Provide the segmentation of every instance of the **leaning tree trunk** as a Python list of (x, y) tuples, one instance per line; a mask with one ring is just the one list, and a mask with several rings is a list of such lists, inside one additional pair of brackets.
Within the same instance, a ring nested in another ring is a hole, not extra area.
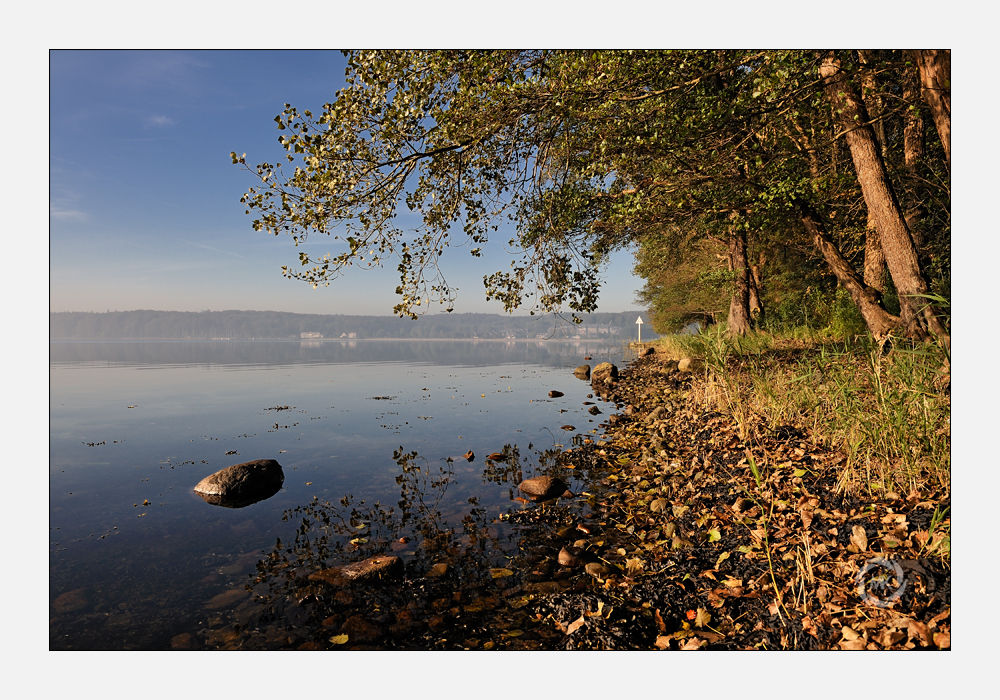
[(909, 66), (904, 76), (903, 100), (907, 107), (904, 118), (904, 166), (910, 181), (908, 202), (905, 213), (905, 217), (916, 247), (920, 249), (923, 243), (919, 224), (926, 214), (926, 208), (923, 203), (924, 189), (920, 176), (920, 165), (923, 160), (925, 151), (924, 134), (924, 121), (917, 106), (920, 96), (920, 76), (915, 66)]
[(820, 76), (825, 80), (827, 96), (843, 128), (866, 204), (873, 217), (880, 236), (887, 264), (900, 299), (902, 325), (907, 336), (917, 339), (926, 339), (929, 332), (939, 337), (947, 347), (950, 343), (949, 335), (928, 300), (929, 286), (921, 271), (913, 241), (889, 178), (863, 103), (854, 87), (846, 80), (836, 55), (831, 52), (824, 57), (820, 69)]
[(950, 50), (918, 50), (912, 52), (919, 70), (922, 94), (929, 107), (944, 150), (949, 169), (951, 168), (950, 129)]
[[(870, 211), (867, 218), (864, 261), (864, 280), (867, 285), (878, 290), (883, 297), (887, 290), (887, 268), (884, 254), (876, 223)], [(859, 56), (865, 69), (862, 76), (865, 100), (870, 99), (870, 115), (874, 121), (875, 136), (884, 161), (886, 157), (885, 122), (881, 117), (883, 110), (882, 100), (879, 94), (874, 72), (874, 64), (878, 57), (873, 50), (858, 50)]]
[(749, 269), (746, 254), (746, 234), (744, 229), (738, 229), (734, 226), (729, 238), (729, 265), (734, 274), (734, 286), (730, 305), (727, 330), (730, 336), (743, 336), (751, 331), (751, 321), (749, 300), (750, 292)]
[(858, 308), (870, 332), (878, 341), (882, 341), (885, 337), (899, 326), (900, 319), (888, 313), (882, 306), (880, 292), (866, 284), (843, 255), (828, 233), (820, 217), (806, 205), (800, 203), (800, 212), (801, 220), (816, 246), (843, 287), (847, 289)]

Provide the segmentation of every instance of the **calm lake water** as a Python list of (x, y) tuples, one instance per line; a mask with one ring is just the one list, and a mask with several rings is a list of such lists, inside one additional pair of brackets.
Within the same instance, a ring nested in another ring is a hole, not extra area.
[[(258, 561), (281, 540), (293, 539), (300, 518), (283, 515), (318, 500), (358, 507), (429, 499), (442, 522), (460, 525), (475, 506), (475, 518), (488, 522), (521, 505), (513, 501), (515, 480), (531, 476), (544, 451), (567, 446), (599, 431), (599, 422), (615, 411), (612, 403), (599, 403), (603, 415), (592, 417), (583, 403), (591, 387), (573, 376), (572, 369), (581, 363), (622, 362), (622, 344), (540, 341), (327, 341), (319, 342), (178, 342), (54, 343), (50, 345), (50, 645), (51, 649), (167, 649), (173, 636), (209, 626), (225, 605), (211, 601), (248, 583)], [(209, 505), (192, 491), (200, 479), (232, 464), (267, 458), (279, 460), (285, 474), (284, 488), (273, 497), (239, 510)], [(483, 459), (507, 445), (518, 447), (518, 463), (504, 472)], [(428, 476), (414, 495), (415, 482), (401, 480), (401, 453)], [(392, 533), (420, 538), (404, 525)], [(564, 391), (565, 397), (549, 399), (549, 390)], [(396, 553), (405, 560), (416, 552), (404, 549)], [(344, 534), (340, 545), (348, 550), (351, 535)], [(472, 450), (473, 461), (459, 457)]]

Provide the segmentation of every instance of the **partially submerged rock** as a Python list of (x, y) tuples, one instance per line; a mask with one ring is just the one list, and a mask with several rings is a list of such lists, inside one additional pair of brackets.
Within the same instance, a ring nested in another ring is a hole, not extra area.
[(582, 379), (589, 379), (591, 375), (591, 368), (589, 364), (585, 364), (577, 367), (574, 371), (574, 375)]
[(564, 396), (564, 393), (556, 390), (552, 390), (548, 392), (548, 396), (551, 398), (558, 398)]
[(284, 477), (281, 465), (274, 459), (263, 459), (233, 465), (203, 479), (194, 487), (194, 491), (208, 503), (225, 507), (241, 508), (271, 497), (281, 489)]
[(567, 485), (559, 478), (543, 476), (529, 478), (523, 481), (519, 484), (518, 488), (529, 500), (536, 501), (546, 500), (562, 496), (568, 489)]
[(402, 560), (398, 557), (390, 555), (378, 555), (353, 564), (321, 570), (310, 575), (309, 580), (322, 582), (336, 586), (343, 586), (355, 582), (376, 582), (397, 579), (402, 577), (404, 569)]

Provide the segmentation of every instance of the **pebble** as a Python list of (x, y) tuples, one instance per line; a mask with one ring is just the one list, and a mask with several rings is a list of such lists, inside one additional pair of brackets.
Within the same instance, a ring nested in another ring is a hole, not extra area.
[(564, 396), (564, 393), (556, 390), (553, 390), (548, 392), (548, 396), (551, 398), (558, 398)]
[(590, 562), (585, 565), (585, 572), (590, 575), (600, 579), (608, 578), (607, 577), (612, 571), (606, 566), (599, 562)]
[(428, 571), (427, 576), (433, 578), (439, 577), (445, 575), (448, 571), (449, 567), (447, 563), (437, 563)]
[(93, 604), (90, 589), (83, 588), (64, 593), (55, 599), (52, 604), (53, 609), (60, 614), (78, 611), (88, 608)]
[(199, 639), (190, 633), (182, 633), (175, 636), (171, 639), (171, 648), (175, 650), (195, 650), (199, 645)]

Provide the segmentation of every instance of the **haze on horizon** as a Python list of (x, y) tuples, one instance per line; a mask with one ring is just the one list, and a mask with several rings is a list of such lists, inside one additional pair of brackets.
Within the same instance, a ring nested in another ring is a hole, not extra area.
[[(282, 152), (274, 119), (285, 103), (318, 111), (343, 85), (345, 58), (337, 51), (50, 51), (50, 311), (167, 310), (178, 311), (249, 310), (331, 314), (392, 315), (398, 278), (394, 262), (379, 270), (353, 269), (326, 289), (283, 278), (280, 266), (297, 267), (299, 250), (324, 253), (334, 249), (328, 236), (317, 235), (297, 250), (288, 236), (274, 237), (253, 230), (239, 198), (254, 182), (250, 175), (231, 164), (230, 151), (246, 152), (248, 162), (276, 161)], [(501, 302), (486, 303), (482, 276), (510, 267), (504, 244), (514, 231), (500, 229), (478, 260), (464, 247), (456, 247), (443, 255), (442, 268), (448, 281), (459, 290), (455, 312), (504, 313)], [(614, 255), (606, 272), (598, 312), (639, 310), (634, 295), (644, 282), (631, 274), (632, 254), (624, 252)]]

